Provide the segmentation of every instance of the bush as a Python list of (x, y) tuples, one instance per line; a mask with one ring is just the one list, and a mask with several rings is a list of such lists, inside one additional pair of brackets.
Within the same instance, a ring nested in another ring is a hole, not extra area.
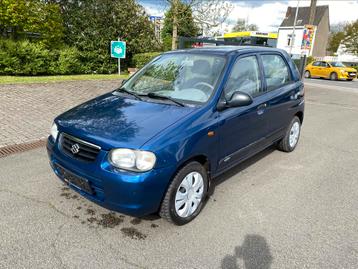
[[(56, 49), (49, 50), (41, 42), (31, 42), (26, 40), (18, 41), (0, 39), (0, 75), (55, 75), (76, 74), (83, 73), (87, 74), (98, 73), (105, 74), (117, 72), (117, 59), (111, 58), (108, 50), (97, 50), (89, 51), (85, 50), (81, 51), (74, 47), (67, 46)], [(134, 66), (140, 68), (156, 56), (160, 54), (159, 52), (152, 52), (150, 53), (142, 53), (134, 55), (133, 60)], [(127, 67), (125, 61), (122, 61), (122, 70)], [(132, 58), (128, 55), (128, 61)]]
[(45, 49), (43, 45), (39, 43), (32, 43), (28, 41), (15, 42), (13, 41), (8, 40), (4, 41), (0, 41), (0, 74), (5, 75), (36, 75), (47, 74), (49, 65), (51, 58), (49, 50)]
[(78, 50), (76, 48), (72, 47), (65, 47), (60, 50), (57, 50), (53, 52), (53, 60), (49, 69), (49, 73), (52, 74), (59, 74), (63, 75), (70, 74), (76, 74), (81, 73), (82, 69), (81, 70), (80, 54)]
[(312, 56), (308, 56), (307, 59), (306, 63), (307, 65), (313, 62), (314, 61), (315, 61), (314, 57)]
[(64, 47), (60, 49), (52, 50), (46, 49), (42, 43), (36, 42), (31, 42), (26, 40), (22, 41), (2, 40), (0, 38), (0, 75), (46, 75), (50, 74), (52, 75), (75, 74), (82, 73), (82, 65), (80, 59), (80, 53), (76, 48), (70, 47)]
[(139, 53), (134, 55), (132, 59), (132, 64), (133, 62), (134, 67), (139, 68), (143, 67), (143, 66), (155, 57), (161, 54), (160, 52), (149, 52), (147, 53)]

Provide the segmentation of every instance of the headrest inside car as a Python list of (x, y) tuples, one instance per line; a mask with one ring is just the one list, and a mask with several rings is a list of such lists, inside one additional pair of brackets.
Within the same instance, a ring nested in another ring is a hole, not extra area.
[(191, 69), (193, 73), (199, 74), (202, 75), (209, 75), (210, 69), (210, 63), (206, 60), (195, 60), (193, 65)]

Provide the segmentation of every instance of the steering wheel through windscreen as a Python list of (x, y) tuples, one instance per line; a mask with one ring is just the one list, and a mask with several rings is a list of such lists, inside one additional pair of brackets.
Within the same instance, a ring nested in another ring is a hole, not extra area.
[(212, 94), (212, 92), (214, 89), (214, 87), (208, 83), (204, 82), (200, 82), (196, 83), (193, 87), (193, 88), (200, 90), (205, 93), (208, 97)]

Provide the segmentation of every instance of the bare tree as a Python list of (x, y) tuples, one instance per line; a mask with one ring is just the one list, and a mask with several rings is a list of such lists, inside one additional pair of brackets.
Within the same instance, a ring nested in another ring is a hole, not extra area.
[(216, 28), (224, 23), (228, 17), (233, 8), (233, 4), (229, 1), (215, 0), (205, 0), (203, 1), (196, 1), (192, 7), (193, 10), (194, 20), (201, 26), (204, 36), (213, 34)]
[(248, 24), (245, 19), (239, 18), (237, 21), (237, 22), (233, 29), (234, 32), (247, 31), (256, 31), (258, 30), (258, 26), (255, 24)]
[(230, 2), (226, 1), (218, 0), (189, 0), (185, 1), (177, 0), (167, 0), (173, 11), (173, 21), (172, 44), (172, 50), (177, 49), (178, 29), (180, 22), (180, 12), (185, 12), (186, 10), (181, 10), (178, 8), (181, 3), (184, 3), (188, 9), (192, 9), (195, 22), (201, 26), (204, 33), (209, 34), (210, 30), (221, 25), (225, 21), (232, 10), (233, 6)]

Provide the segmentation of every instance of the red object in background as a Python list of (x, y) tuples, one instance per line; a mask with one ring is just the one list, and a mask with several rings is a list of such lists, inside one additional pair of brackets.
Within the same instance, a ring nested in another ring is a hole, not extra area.
[(199, 42), (194, 42), (196, 43), (193, 43), (191, 47), (194, 48), (198, 48), (203, 47), (203, 43)]

